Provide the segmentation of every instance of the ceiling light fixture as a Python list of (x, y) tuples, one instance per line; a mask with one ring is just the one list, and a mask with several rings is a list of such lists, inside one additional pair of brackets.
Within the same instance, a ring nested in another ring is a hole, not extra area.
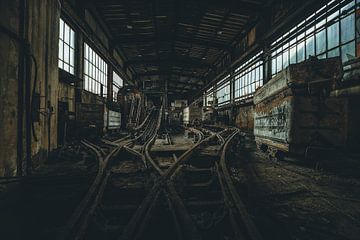
[(129, 29), (133, 29), (133, 26), (131, 25), (126, 25), (126, 28)]
[(220, 35), (224, 32), (221, 31), (218, 31), (217, 34)]

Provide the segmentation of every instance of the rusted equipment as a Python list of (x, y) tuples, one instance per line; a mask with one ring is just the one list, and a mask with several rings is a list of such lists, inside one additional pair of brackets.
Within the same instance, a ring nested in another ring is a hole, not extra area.
[(106, 105), (102, 104), (79, 103), (78, 103), (76, 107), (76, 123), (77, 127), (80, 132), (80, 136), (85, 137), (89, 136), (90, 135), (102, 135), (104, 131), (104, 122), (105, 106)]
[(328, 97), (329, 92), (337, 85), (342, 76), (342, 65), (339, 58), (329, 58), (331, 59), (319, 60), (315, 59), (298, 64), (291, 65), (272, 79), (265, 85), (255, 93), (254, 99), (255, 107), (255, 111), (254, 115), (255, 123), (254, 130), (255, 140), (259, 148), (264, 151), (268, 151), (274, 156), (280, 158), (284, 156), (284, 153), (304, 154), (310, 149), (343, 147), (346, 143), (347, 129), (347, 100), (342, 98), (334, 98)]
[(108, 121), (107, 130), (113, 131), (117, 131), (120, 130), (121, 126), (121, 113), (118, 111), (108, 110)]
[(198, 103), (194, 103), (189, 106), (183, 109), (183, 122), (186, 126), (189, 125), (199, 125), (201, 120), (202, 120), (202, 107), (200, 107)]

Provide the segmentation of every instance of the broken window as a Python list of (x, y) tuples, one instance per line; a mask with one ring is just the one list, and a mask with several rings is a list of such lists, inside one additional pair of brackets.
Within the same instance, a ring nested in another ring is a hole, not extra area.
[(75, 33), (73, 29), (60, 18), (59, 33), (59, 52), (58, 56), (59, 60), (58, 64), (59, 68), (60, 68), (72, 74), (74, 74), (75, 64)]
[(106, 63), (92, 48), (87, 45), (89, 44), (84, 43), (84, 89), (88, 91), (104, 97), (107, 95), (107, 85), (108, 87), (107, 81), (108, 67)]

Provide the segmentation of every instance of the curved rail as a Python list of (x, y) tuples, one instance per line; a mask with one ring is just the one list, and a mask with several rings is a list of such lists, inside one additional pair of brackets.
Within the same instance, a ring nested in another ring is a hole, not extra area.
[(101, 150), (101, 149), (86, 141), (82, 141), (82, 144), (92, 151), (95, 155), (98, 161), (98, 171), (96, 177), (86, 194), (70, 218), (70, 219), (64, 228), (58, 239), (68, 239), (72, 236), (74, 236), (74, 232), (77, 227), (82, 224), (80, 223), (82, 219), (87, 219), (89, 215), (87, 210), (91, 207), (91, 203), (95, 198), (99, 190), (103, 177), (104, 177), (105, 169), (110, 159), (119, 151), (121, 147), (116, 148), (112, 150), (110, 154), (105, 157)]
[[(144, 155), (135, 150), (130, 147), (142, 138), (147, 144), (153, 137), (154, 132), (152, 127), (154, 123), (150, 115), (144, 120), (142, 126), (149, 126), (136, 137), (131, 139), (131, 136), (127, 136), (116, 141), (112, 142), (106, 140), (102, 140), (103, 143), (114, 148), (108, 155), (98, 146), (88, 141), (82, 141), (82, 144), (92, 152), (96, 157), (98, 164), (98, 171), (95, 179), (84, 197), (72, 215), (58, 238), (62, 240), (69, 239), (83, 239), (90, 217), (94, 215), (94, 212), (98, 205), (103, 195), (104, 190), (107, 184), (108, 179), (110, 175), (109, 166), (110, 161), (119, 154), (120, 150), (123, 149), (127, 152), (138, 157), (140, 159), (144, 159)], [(161, 120), (161, 116), (157, 119)]]
[[(175, 162), (168, 170), (164, 172), (156, 165), (155, 161), (150, 161), (154, 168), (156, 169), (160, 176), (157, 183), (153, 187), (133, 216), (130, 222), (120, 238), (122, 240), (137, 239), (141, 239), (144, 230), (149, 222), (151, 217), (154, 212), (155, 204), (158, 199), (161, 192), (164, 191), (167, 198), (167, 202), (170, 207), (172, 215), (176, 228), (177, 239), (203, 239), (192, 222), (192, 219), (183, 202), (177, 192), (173, 182), (174, 177), (181, 171), (183, 164), (189, 161), (194, 153), (203, 145), (211, 142), (217, 139), (221, 149), (219, 162), (216, 162), (216, 169), (225, 203), (229, 213), (230, 222), (236, 239), (245, 239), (258, 240), (262, 239), (246, 210), (233, 184), (226, 165), (226, 155), (228, 147), (235, 136), (240, 133), (238, 129), (233, 128), (231, 129), (225, 129), (202, 140), (188, 150), (177, 159), (175, 158)], [(149, 160), (152, 158), (147, 150)]]
[[(179, 166), (181, 164), (187, 162), (197, 149), (199, 149), (201, 145), (217, 137), (216, 135), (212, 135), (197, 143), (180, 156), (169, 169), (165, 172), (161, 171), (161, 175), (142, 203), (141, 205), (131, 219), (127, 227), (119, 239), (124, 240), (134, 240), (140, 238), (146, 225), (149, 223), (150, 217), (152, 215), (155, 204), (158, 198), (160, 193), (166, 188), (170, 191), (171, 195), (178, 199), (175, 203), (182, 209), (182, 213), (183, 219), (187, 219), (187, 221), (191, 221), (190, 220), (189, 214), (187, 214), (181, 200), (173, 190), (171, 183), (168, 184), (169, 179), (173, 176), (174, 173), (178, 172)], [(193, 224), (189, 224), (193, 226), (188, 228), (188, 234), (192, 235), (196, 239), (200, 239), (199, 235), (195, 229)], [(157, 169), (156, 165), (154, 161), (152, 161), (154, 164), (154, 168)]]
[[(246, 209), (246, 208), (237, 192), (235, 187), (231, 179), (226, 163), (226, 156), (229, 144), (233, 140), (236, 135), (240, 134), (240, 130), (236, 129), (233, 134), (229, 136), (224, 144), (221, 155), (220, 162), (217, 166), (217, 170), (222, 187), (223, 193), (230, 212), (231, 223), (233, 228), (236, 232), (236, 236), (240, 239), (244, 239), (258, 240), (262, 239), (262, 238)], [(234, 219), (237, 214), (239, 217), (238, 219)], [(238, 232), (237, 229), (242, 229), (242, 232)], [(226, 182), (221, 182), (223, 178)]]

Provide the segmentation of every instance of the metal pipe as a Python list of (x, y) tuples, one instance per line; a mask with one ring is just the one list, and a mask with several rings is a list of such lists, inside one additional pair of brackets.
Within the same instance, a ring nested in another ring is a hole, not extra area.
[(27, 44), (26, 50), (27, 54), (26, 55), (26, 68), (25, 89), (25, 127), (26, 149), (26, 175), (31, 175), (32, 161), (32, 151), (31, 147), (32, 141), (32, 133), (31, 135), (32, 127), (31, 106), (31, 70), (29, 50), (29, 46)]
[(50, 62), (49, 55), (49, 25), (51, 20), (49, 17), (49, 11), (46, 16), (46, 32), (45, 36), (46, 41), (45, 46), (45, 76), (44, 80), (45, 84), (45, 99), (47, 106), (47, 153), (46, 157), (48, 157), (51, 149), (51, 121), (52, 113), (51, 96), (49, 96), (49, 60)]

